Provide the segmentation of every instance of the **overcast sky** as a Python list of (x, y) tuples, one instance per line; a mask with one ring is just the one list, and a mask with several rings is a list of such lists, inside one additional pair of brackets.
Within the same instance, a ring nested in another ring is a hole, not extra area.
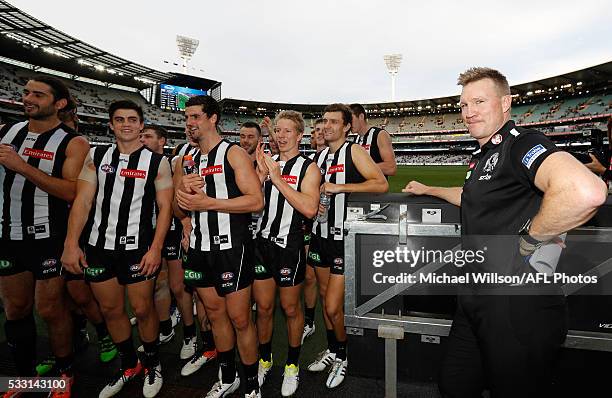
[(179, 34), (198, 39), (201, 43), (190, 65), (199, 70), (190, 73), (221, 81), (223, 97), (292, 103), (377, 102), (390, 101), (390, 81), (383, 59), (384, 54), (401, 53), (403, 58), (397, 82), (396, 100), (411, 100), (459, 94), (456, 76), (469, 66), (488, 66), (500, 69), (514, 85), (591, 66), (612, 60), (612, 2), (608, 0), (484, 1), (448, 1), (352, 0), (348, 1), (322, 0), (149, 1), (133, 0), (76, 1), (72, 0), (7, 0), (29, 14), (83, 41), (132, 61), (165, 71), (179, 71), (163, 61), (179, 62), (174, 37)]

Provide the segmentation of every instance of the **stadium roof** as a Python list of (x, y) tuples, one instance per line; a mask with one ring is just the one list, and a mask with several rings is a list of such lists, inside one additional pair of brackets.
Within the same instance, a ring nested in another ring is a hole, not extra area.
[[(56, 70), (78, 76), (90, 78), (106, 82), (142, 89), (149, 87), (154, 84), (169, 81), (177, 75), (159, 71), (130, 61), (111, 54), (81, 41), (58, 30), (44, 23), (13, 6), (4, 0), (0, 0), (0, 55), (13, 59), (38, 66)], [(213, 86), (219, 82), (202, 79), (209, 82)], [(211, 87), (200, 87), (205, 90)]]

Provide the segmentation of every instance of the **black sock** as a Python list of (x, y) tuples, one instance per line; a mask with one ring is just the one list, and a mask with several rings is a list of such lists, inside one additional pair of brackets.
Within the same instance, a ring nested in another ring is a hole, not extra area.
[(145, 367), (150, 368), (157, 366), (159, 363), (158, 347), (159, 345), (159, 338), (157, 338), (151, 342), (146, 342), (142, 341), (143, 346), (144, 350), (144, 363)]
[(171, 319), (166, 319), (168, 320), (160, 321), (159, 325), (159, 329), (160, 333), (166, 336), (170, 335), (172, 332), (172, 323)]
[(196, 335), (195, 323), (190, 324), (192, 325), (183, 325), (183, 338), (185, 339), (193, 337)]
[(72, 373), (73, 355), (71, 354), (65, 357), (56, 357), (56, 364), (55, 364), (57, 371), (60, 375), (65, 374), (71, 377)]
[(87, 319), (85, 315), (76, 312), (72, 312), (71, 315), (72, 315), (73, 323), (75, 331), (80, 331), (84, 329), (86, 329), (87, 323)]
[(337, 344), (335, 334), (332, 328), (332, 330), (327, 329), (326, 332), (328, 344), (328, 348), (332, 353), (336, 353), (337, 351)]
[[(218, 359), (221, 370), (222, 379), (222, 383), (229, 384), (233, 382), (236, 376), (235, 351), (234, 347), (231, 350), (223, 352), (218, 352)], [(257, 375), (257, 367), (256, 369), (256, 377)]]
[(287, 358), (286, 365), (292, 365), (298, 366), (299, 364), (299, 357), (301, 349), (301, 345), (296, 347), (293, 347), (289, 345)]
[(259, 346), (259, 354), (261, 359), (265, 361), (270, 362), (272, 358), (271, 347), (271, 341), (270, 341), (266, 343), (260, 343)]
[(26, 377), (35, 375), (34, 365), (36, 357), (36, 327), (33, 315), (31, 314), (21, 319), (13, 320), (6, 320), (5, 325), (5, 330), (6, 338), (14, 359), (17, 369), (18, 375)]
[(305, 323), (312, 327), (312, 326), (314, 322), (314, 317), (315, 307), (310, 308), (306, 307), (305, 308), (304, 314), (305, 318)]
[(203, 343), (203, 351), (209, 351), (214, 349), (215, 347), (214, 339), (212, 330), (208, 330), (206, 331), (202, 331), (201, 334), (202, 339)]
[(102, 340), (103, 339), (107, 336), (109, 335), (106, 325), (106, 324), (103, 320), (102, 322), (98, 324), (94, 324), (95, 330), (96, 328), (96, 333), (98, 337), (98, 340)]
[(346, 348), (347, 342), (346, 340), (344, 341), (337, 341), (336, 343), (337, 345), (336, 358), (343, 360), (347, 359), (346, 358)]
[(245, 390), (246, 394), (250, 393), (254, 390), (259, 392), (258, 373), (258, 364), (257, 360), (254, 364), (248, 365), (243, 364), (243, 369), (244, 367), (246, 381)]
[(121, 369), (126, 370), (124, 369), (134, 368), (136, 365), (138, 360), (136, 352), (133, 345), (132, 337), (130, 336), (128, 339), (122, 342), (116, 343), (121, 361)]

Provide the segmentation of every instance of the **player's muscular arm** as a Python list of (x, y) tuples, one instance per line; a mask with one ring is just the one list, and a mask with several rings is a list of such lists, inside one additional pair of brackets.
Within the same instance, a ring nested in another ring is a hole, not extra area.
[(70, 141), (66, 149), (66, 158), (63, 165), (62, 172), (62, 178), (53, 177), (48, 175), (37, 168), (30, 165), (21, 158), (10, 146), (0, 145), (0, 164), (22, 175), (39, 188), (51, 195), (71, 203), (75, 199), (76, 191), (76, 180), (81, 170), (85, 157), (89, 150), (89, 144), (84, 137), (76, 137)]

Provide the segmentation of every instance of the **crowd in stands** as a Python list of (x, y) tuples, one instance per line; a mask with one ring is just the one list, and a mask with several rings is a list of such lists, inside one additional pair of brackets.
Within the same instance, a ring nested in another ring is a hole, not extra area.
[(433, 165), (437, 164), (444, 165), (467, 165), (471, 157), (471, 154), (452, 154), (448, 153), (440, 154), (402, 154), (396, 153), (396, 158), (397, 164), (404, 165)]

